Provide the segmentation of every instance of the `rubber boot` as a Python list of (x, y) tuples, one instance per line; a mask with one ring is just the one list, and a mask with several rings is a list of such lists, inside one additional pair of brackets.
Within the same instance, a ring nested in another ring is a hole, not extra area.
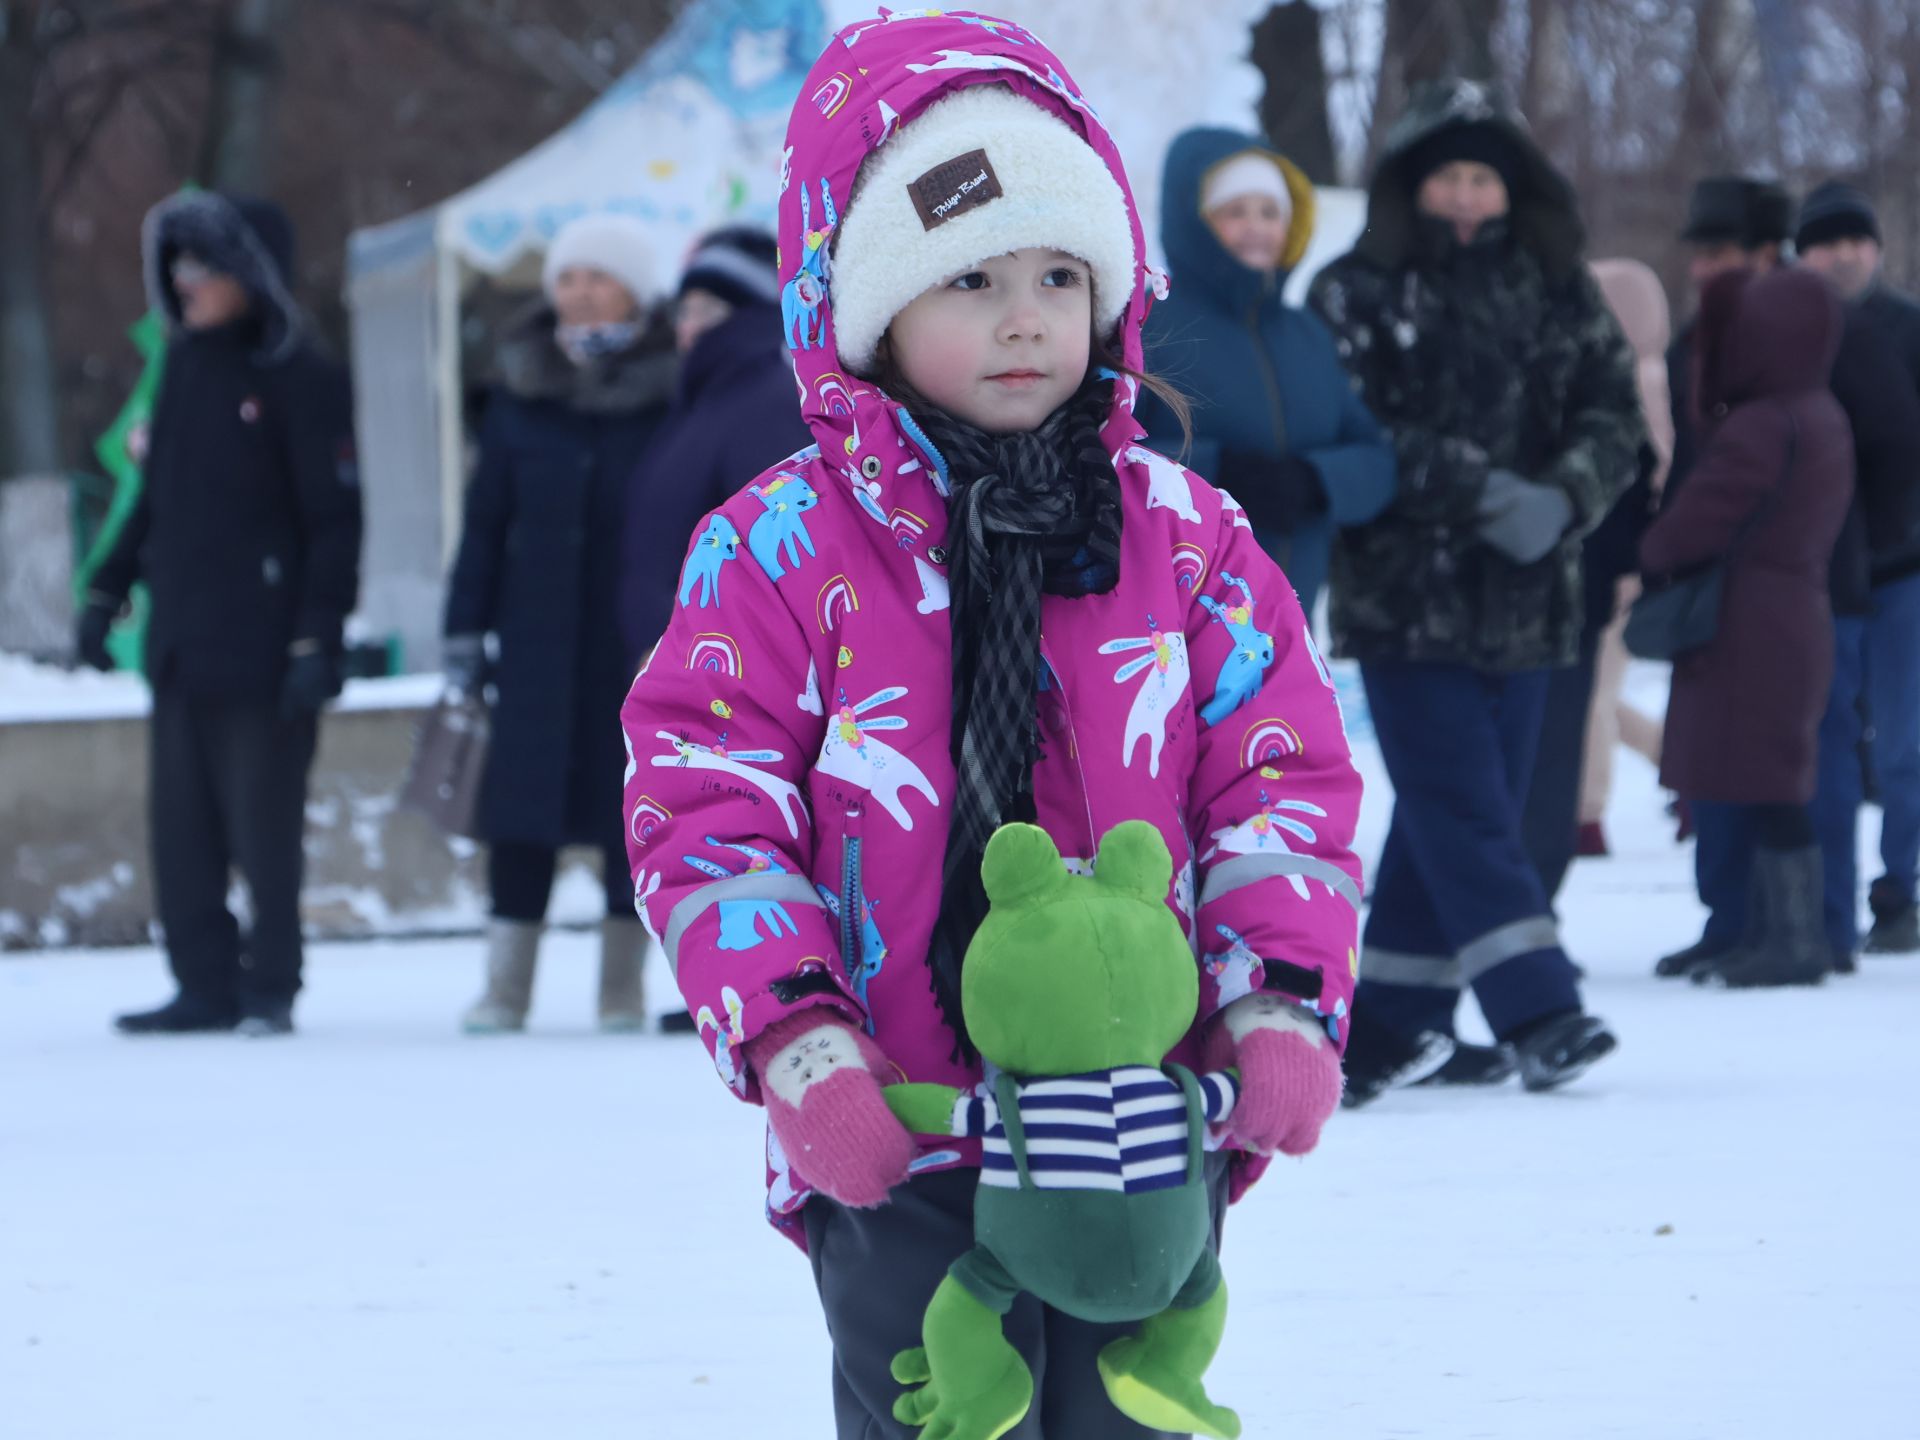
[(1694, 983), (1739, 988), (1819, 984), (1826, 978), (1832, 959), (1824, 927), (1822, 853), (1816, 845), (1790, 850), (1762, 848), (1755, 851), (1753, 883), (1762, 894), (1757, 898), (1764, 920), (1758, 940), (1694, 973)]
[(487, 935), (487, 965), (485, 994), (463, 1016), (463, 1029), (470, 1034), (516, 1033), (524, 1029), (529, 1006), (542, 927), (537, 923), (497, 919), (490, 920)]
[(601, 1030), (610, 1033), (634, 1033), (646, 1029), (647, 1017), (644, 999), (643, 964), (649, 941), (645, 928), (638, 920), (608, 917), (601, 922), (601, 950), (598, 1001), (598, 1021)]

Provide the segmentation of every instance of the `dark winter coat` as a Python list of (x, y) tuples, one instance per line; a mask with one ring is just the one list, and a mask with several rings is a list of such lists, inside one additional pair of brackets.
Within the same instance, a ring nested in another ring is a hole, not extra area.
[(501, 347), (502, 384), (486, 406), (477, 465), (468, 489), (462, 538), (450, 581), (445, 634), (494, 634), (498, 646), (491, 750), (481, 797), (480, 824), (485, 839), (548, 846), (615, 843), (620, 835), (619, 794), (625, 763), (617, 716), (639, 661), (621, 635), (618, 604), (627, 481), (662, 419), (672, 391), (674, 368), (665, 322), (655, 320), (638, 346), (584, 366), (575, 366), (554, 343), (554, 313), (543, 308), (521, 322)]
[[(1305, 250), (1313, 229), (1313, 189), (1303, 176), (1276, 154), (1292, 192), (1293, 220), (1283, 267), (1277, 275), (1249, 269), (1224, 248), (1199, 208), (1207, 172), (1235, 154), (1264, 147), (1258, 138), (1222, 129), (1193, 129), (1176, 138), (1166, 161), (1162, 194), (1162, 237), (1173, 281), (1170, 296), (1151, 311), (1145, 331), (1148, 370), (1172, 382), (1192, 400), (1194, 437), (1188, 464), (1200, 475), (1223, 484), (1222, 453), (1237, 452), (1271, 458), (1295, 455), (1312, 464), (1326, 493), (1327, 507), (1289, 532), (1271, 531), (1258, 523), (1258, 496), (1234, 492), (1255, 518), (1255, 535), (1281, 566), (1309, 614), (1325, 579), (1334, 528), (1375, 518), (1394, 494), (1395, 461), (1391, 443), (1355, 393), (1326, 329), (1314, 315), (1283, 303), (1285, 276)], [(1135, 409), (1155, 449), (1179, 454), (1183, 436), (1170, 409), (1147, 391)]]
[(1848, 325), (1832, 383), (1853, 424), (1857, 455), (1859, 493), (1873, 585), (1885, 584), (1920, 572), (1920, 303), (1881, 284), (1848, 308)]
[[(1355, 249), (1315, 278), (1309, 301), (1327, 322), (1370, 410), (1394, 437), (1401, 479), (1395, 500), (1372, 522), (1338, 532), (1332, 564), (1332, 626), (1337, 649), (1348, 657), (1459, 663), (1496, 673), (1574, 664), (1583, 624), (1581, 542), (1635, 478), (1646, 437), (1632, 350), (1580, 258), (1581, 228), (1570, 189), (1481, 85), (1460, 82), (1424, 89), (1391, 135), (1371, 189), (1368, 228)], [(1415, 215), (1408, 153), (1441, 129), (1465, 122), (1503, 130), (1519, 158), (1511, 215), (1482, 226), (1470, 245), (1460, 246), (1449, 226)], [(1488, 473), (1497, 467), (1561, 489), (1572, 504), (1572, 523), (1555, 550), (1534, 564), (1520, 566), (1478, 538), (1477, 515)]]
[[(98, 599), (117, 606), (140, 580), (151, 594), (145, 665), (151, 683), (210, 698), (259, 701), (277, 698), (296, 641), (338, 652), (344, 619), (356, 604), (362, 516), (347, 372), (320, 352), (287, 288), (293, 238), (283, 213), (271, 205), (196, 191), (161, 204), (149, 216), (144, 238), (149, 298), (173, 328), (155, 406), (139, 501), (92, 583)], [(255, 302), (250, 316), (217, 330), (185, 331), (167, 268), (183, 249), (243, 283)]]
[(1808, 273), (1785, 269), (1754, 280), (1736, 271), (1708, 287), (1697, 331), (1703, 348), (1699, 385), (1708, 420), (1693, 474), (1645, 535), (1640, 556), (1650, 581), (1728, 558), (1719, 629), (1711, 643), (1675, 663), (1665, 736), (1662, 783), (1689, 798), (1727, 803), (1793, 804), (1809, 802), (1815, 789), (1818, 727), (1827, 702), (1834, 658), (1827, 567), (1852, 498), (1854, 458), (1848, 419), (1827, 386), (1843, 323), (1840, 303), (1823, 281)]
[(782, 339), (780, 313), (775, 306), (743, 306), (697, 341), (682, 361), (672, 409), (629, 481), (621, 617), (630, 650), (644, 656), (664, 631), (673, 609), (682, 566), (701, 519), (764, 470), (813, 442), (802, 419), (793, 374)]

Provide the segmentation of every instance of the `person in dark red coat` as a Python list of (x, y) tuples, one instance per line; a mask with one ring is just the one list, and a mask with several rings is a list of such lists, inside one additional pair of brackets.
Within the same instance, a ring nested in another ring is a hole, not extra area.
[(1649, 577), (1673, 576), (1722, 560), (1727, 572), (1719, 627), (1711, 642), (1676, 661), (1661, 774), (1662, 783), (1700, 803), (1748, 807), (1757, 838), (1747, 935), (1736, 950), (1693, 972), (1698, 982), (1743, 986), (1818, 982), (1830, 966), (1822, 915), (1822, 864), (1809, 813), (1817, 779), (1817, 736), (1834, 662), (1827, 568), (1852, 499), (1854, 460), (1850, 426), (1827, 385), (1844, 321), (1832, 289), (1811, 274), (1786, 269), (1755, 278), (1742, 270), (1715, 279), (1702, 298), (1697, 351), (1699, 418), (1707, 439), (1693, 474), (1643, 538), (1640, 558)]

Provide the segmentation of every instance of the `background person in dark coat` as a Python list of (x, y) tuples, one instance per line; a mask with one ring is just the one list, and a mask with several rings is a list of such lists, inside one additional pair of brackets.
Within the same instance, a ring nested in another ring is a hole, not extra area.
[[(445, 624), (448, 684), (466, 692), (491, 681), (496, 695), (479, 822), (489, 848), (491, 902), (486, 991), (463, 1021), (470, 1033), (517, 1031), (525, 1024), (541, 931), (561, 846), (590, 845), (601, 851), (607, 915), (602, 931), (599, 1013), (603, 1029), (632, 1030), (645, 1026), (640, 970), (646, 939), (633, 905), (620, 812), (620, 783), (626, 761), (617, 716), (639, 661), (621, 634), (618, 610), (627, 480), (665, 412), (675, 376), (670, 331), (662, 315), (647, 313), (649, 259), (643, 227), (630, 218), (595, 214), (563, 227), (548, 249), (543, 275), (547, 301), (519, 323), (500, 349), (502, 384), (487, 409), (448, 596)], [(484, 646), (490, 634), (496, 649), (491, 665)]]
[[(1155, 306), (1145, 327), (1150, 367), (1193, 397), (1191, 467), (1240, 501), (1259, 540), (1286, 572), (1309, 616), (1324, 582), (1334, 528), (1373, 519), (1390, 500), (1396, 480), (1392, 446), (1354, 390), (1324, 325), (1312, 314), (1285, 304), (1282, 287), (1312, 238), (1314, 189), (1300, 172), (1257, 137), (1203, 127), (1177, 136), (1166, 159), (1162, 193), (1162, 239), (1173, 281), (1169, 299)], [(1184, 439), (1179, 421), (1163, 401), (1144, 390), (1136, 412), (1154, 445), (1170, 455), (1179, 455)]]
[[(303, 961), (299, 909), (305, 798), (321, 707), (342, 689), (342, 622), (356, 604), (361, 514), (346, 371), (318, 353), (288, 288), (294, 239), (284, 213), (272, 204), (199, 191), (164, 201), (148, 214), (143, 234), (149, 298), (174, 330), (154, 414), (141, 497), (114, 550), (97, 572), (78, 630), (81, 657), (105, 670), (107, 629), (136, 580), (145, 580), (152, 598), (145, 667), (153, 689), (151, 740), (152, 841), (156, 898), (178, 996), (160, 1009), (119, 1018), (123, 1032), (241, 1029), (264, 1034), (288, 1032)], [(250, 893), (252, 925), (244, 941), (225, 900), (236, 865)]]
[(1738, 269), (1715, 279), (1704, 294), (1698, 328), (1703, 441), (1693, 474), (1643, 538), (1642, 562), (1650, 581), (1724, 559), (1727, 567), (1719, 627), (1710, 643), (1676, 661), (1662, 766), (1662, 781), (1703, 806), (1744, 808), (1756, 838), (1749, 917), (1740, 946), (1692, 971), (1697, 980), (1744, 986), (1818, 982), (1830, 967), (1821, 914), (1822, 864), (1808, 807), (1815, 789), (1817, 731), (1827, 702), (1833, 651), (1827, 566), (1850, 505), (1854, 476), (1851, 430), (1827, 383), (1843, 325), (1839, 301), (1816, 276), (1788, 269), (1756, 277)]
[[(675, 312), (676, 345), (682, 357), (672, 408), (629, 482), (621, 612), (630, 651), (645, 656), (667, 627), (689, 546), (709, 513), (765, 469), (813, 442), (801, 416), (793, 374), (782, 337), (775, 241), (771, 234), (731, 227), (708, 236), (697, 247), (680, 282)], [(684, 603), (703, 603), (692, 590)]]
[[(1367, 230), (1354, 250), (1317, 276), (1309, 298), (1328, 323), (1371, 411), (1394, 436), (1400, 491), (1375, 521), (1339, 532), (1333, 556), (1332, 620), (1336, 647), (1358, 661), (1397, 803), (1374, 885), (1346, 1070), (1352, 1103), (1425, 1069), (1447, 1049), (1460, 986), (1471, 983), (1497, 1039), (1512, 1046), (1528, 1089), (1561, 1085), (1613, 1049), (1614, 1036), (1582, 1010), (1576, 979), (1521, 836), (1521, 810), (1539, 739), (1550, 669), (1576, 661), (1581, 627), (1581, 542), (1629, 485), (1646, 433), (1639, 409), (1633, 354), (1580, 257), (1584, 234), (1571, 188), (1484, 85), (1455, 81), (1420, 90), (1391, 134), (1371, 187)], [(1478, 1075), (1498, 1079), (1511, 1062), (1481, 1051)]]
[(1869, 554), (1870, 586), (1866, 614), (1841, 626), (1834, 701), (1822, 735), (1822, 776), (1816, 816), (1828, 858), (1828, 929), (1838, 963), (1849, 969), (1857, 933), (1856, 831), (1860, 799), (1858, 698), (1863, 689), (1871, 722), (1870, 755), (1884, 817), (1880, 843), (1883, 873), (1868, 890), (1874, 923), (1864, 948), (1873, 953), (1920, 951), (1920, 912), (1916, 912), (1916, 869), (1920, 867), (1920, 304), (1887, 286), (1880, 274), (1880, 222), (1868, 197), (1850, 186), (1833, 181), (1814, 189), (1803, 206), (1795, 244), (1803, 264), (1832, 282), (1848, 308), (1848, 338), (1834, 373), (1834, 391), (1858, 416), (1855, 425), (1859, 488)]

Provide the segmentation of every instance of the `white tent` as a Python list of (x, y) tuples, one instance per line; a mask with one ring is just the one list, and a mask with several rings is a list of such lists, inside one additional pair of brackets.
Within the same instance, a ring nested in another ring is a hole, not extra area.
[[(438, 662), (438, 630), (445, 565), (457, 535), (466, 444), (461, 425), (461, 298), (477, 275), (533, 284), (539, 255), (558, 226), (581, 214), (603, 209), (636, 215), (655, 229), (659, 285), (670, 288), (687, 248), (701, 232), (735, 219), (771, 226), (786, 122), (802, 80), (835, 28), (873, 13), (873, 0), (688, 0), (677, 22), (639, 64), (567, 128), (479, 184), (428, 211), (352, 235), (347, 288), (368, 521), (361, 620), (376, 634), (400, 636), (406, 669), (430, 668)], [(1114, 8), (1071, 0), (1004, 0), (993, 8), (1035, 30), (1062, 56), (1090, 97), (1111, 96), (1104, 115), (1126, 157), (1150, 236), (1157, 233), (1161, 160), (1174, 134), (1196, 123), (1251, 128), (1262, 82), (1247, 59), (1250, 27), (1271, 0), (1223, 0), (1198, 8), (1183, 0), (1125, 0)], [(1350, 244), (1359, 227), (1353, 197), (1323, 191), (1318, 235), (1299, 279)]]

